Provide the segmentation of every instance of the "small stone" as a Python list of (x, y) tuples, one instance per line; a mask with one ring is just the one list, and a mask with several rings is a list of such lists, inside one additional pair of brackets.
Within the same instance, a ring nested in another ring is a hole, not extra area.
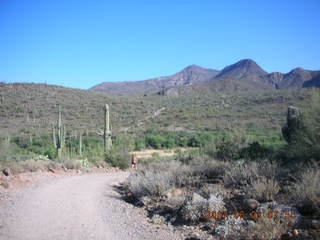
[(207, 223), (203, 225), (202, 230), (209, 232), (213, 231), (215, 228), (214, 224), (210, 223)]
[(248, 219), (247, 224), (249, 228), (253, 228), (256, 224), (253, 220), (249, 220)]
[(197, 233), (193, 233), (189, 234), (189, 236), (185, 239), (188, 240), (200, 240), (201, 238), (201, 236)]
[(179, 188), (175, 188), (171, 189), (165, 192), (164, 196), (168, 199), (179, 197), (182, 195), (183, 195), (183, 190)]
[(312, 220), (311, 222), (311, 226), (313, 229), (317, 229), (318, 231), (320, 228), (320, 221), (318, 220)]
[(192, 198), (192, 203), (202, 202), (206, 200), (200, 195), (196, 193), (193, 193)]
[(48, 171), (54, 173), (55, 173), (55, 170), (51, 168), (48, 168)]
[(292, 234), (290, 233), (286, 233), (281, 235), (281, 240), (288, 240), (292, 239)]
[(5, 169), (1, 172), (6, 176), (12, 175), (11, 174), (11, 170), (8, 168)]
[(298, 236), (299, 235), (299, 231), (297, 229), (293, 229), (292, 232), (292, 233), (294, 236)]
[(244, 202), (245, 208), (250, 210), (254, 210), (258, 208), (260, 205), (260, 204), (257, 200), (253, 199), (246, 199)]

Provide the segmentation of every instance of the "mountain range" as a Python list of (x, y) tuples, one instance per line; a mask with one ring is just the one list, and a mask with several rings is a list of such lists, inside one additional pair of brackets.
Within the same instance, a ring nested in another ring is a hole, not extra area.
[(160, 95), (174, 96), (185, 95), (196, 93), (200, 93), (204, 91), (241, 91), (256, 90), (281, 89), (315, 87), (320, 87), (320, 71), (316, 71), (306, 70), (302, 68), (296, 68), (285, 74), (278, 72), (269, 73), (264, 70), (254, 61), (250, 59), (244, 59), (226, 67), (220, 71), (201, 67), (196, 65), (192, 65), (185, 68), (181, 71), (173, 75), (169, 76), (156, 78), (140, 81), (114, 82), (106, 82), (93, 86), (90, 90), (106, 93), (119, 96), (139, 96), (157, 93)]

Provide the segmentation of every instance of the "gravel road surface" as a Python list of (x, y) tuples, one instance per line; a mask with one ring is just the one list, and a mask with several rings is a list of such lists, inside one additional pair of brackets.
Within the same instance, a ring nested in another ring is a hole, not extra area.
[(164, 239), (169, 240), (182, 239), (181, 235), (168, 226), (160, 226), (149, 223), (148, 219), (142, 214), (141, 210), (121, 200), (114, 186), (125, 180), (128, 175), (126, 172), (115, 172), (111, 173), (88, 174), (72, 176), (67, 176), (48, 180), (44, 182), (28, 186), (8, 197), (5, 202), (0, 204), (0, 240), (7, 240), (103, 240), (123, 240)]

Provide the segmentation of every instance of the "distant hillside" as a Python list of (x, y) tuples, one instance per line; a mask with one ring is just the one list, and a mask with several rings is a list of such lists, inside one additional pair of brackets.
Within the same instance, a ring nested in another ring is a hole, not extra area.
[(312, 87), (319, 87), (319, 81), (320, 71), (311, 71), (300, 68), (296, 68), (286, 74), (276, 72), (272, 73), (268, 73), (264, 70), (254, 61), (250, 59), (244, 59), (226, 67), (221, 71), (209, 69), (205, 69), (195, 65), (190, 66), (184, 69), (180, 72), (172, 76), (156, 78), (143, 81), (121, 82), (106, 82), (95, 86), (90, 89), (114, 95), (135, 96), (140, 96), (152, 93), (157, 93), (161, 95), (174, 96), (179, 96), (185, 93), (189, 95), (195, 94), (195, 92), (201, 93), (211, 91), (240, 91), (257, 90), (282, 89)]
[(106, 82), (96, 85), (90, 89), (100, 92), (104, 92), (112, 95), (123, 96), (130, 96), (145, 95), (151, 93), (153, 93), (172, 86), (185, 86), (207, 82), (208, 82), (215, 76), (220, 72), (216, 70), (203, 68), (195, 65), (190, 65), (192, 66), (187, 67), (181, 71), (173, 75), (164, 77), (155, 78), (143, 81), (123, 82)]
[(273, 73), (266, 75), (266, 79), (272, 81), (270, 82), (274, 83), (276, 88), (291, 88), (312, 87), (318, 87), (320, 84), (319, 80), (320, 72), (320, 71), (315, 71), (305, 70), (301, 68), (296, 68), (286, 74), (278, 73)]
[(40, 132), (51, 129), (52, 123), (56, 123), (58, 111), (57, 104), (61, 104), (62, 110), (63, 120), (67, 126), (67, 130), (79, 130), (93, 132), (103, 129), (103, 109), (106, 103), (110, 104), (112, 127), (114, 131), (120, 131), (124, 128), (133, 125), (139, 120), (151, 114), (158, 109), (146, 101), (129, 98), (110, 96), (92, 91), (68, 88), (57, 86), (44, 84), (22, 83), (16, 83), (10, 84), (0, 83), (0, 135), (20, 132), (24, 132), (24, 130), (34, 132)]
[(293, 69), (293, 70), (286, 74), (275, 72), (269, 74), (265, 71), (255, 62), (249, 59), (245, 59), (224, 68), (221, 72), (211, 79), (209, 83), (201, 84), (195, 86), (177, 87), (170, 87), (159, 92), (160, 95), (172, 96), (191, 95), (197, 92), (200, 93), (211, 91), (215, 92), (220, 91), (228, 92), (233, 91), (247, 91), (260, 90), (283, 89), (314, 87), (319, 87), (320, 83), (320, 71), (311, 71), (300, 68)]
[[(103, 108), (106, 103), (110, 104), (111, 114), (111, 121), (113, 133), (126, 132), (140, 133), (150, 128), (173, 131), (177, 130), (190, 131), (207, 131), (255, 128), (270, 133), (279, 131), (286, 118), (286, 110), (289, 105), (301, 105), (308, 94), (308, 89), (288, 89), (256, 91), (227, 91), (223, 92), (210, 89), (214, 84), (209, 83), (177, 88), (183, 92), (182, 96), (176, 97), (166, 97), (155, 95), (136, 97), (117, 97), (95, 92), (96, 91), (74, 89), (51, 85), (19, 83), (10, 84), (0, 83), (0, 137), (9, 134), (31, 135), (51, 131), (52, 124), (57, 122), (57, 104), (61, 104), (63, 120), (68, 133), (73, 134), (73, 131), (84, 131), (97, 136), (96, 132), (103, 129)], [(201, 86), (203, 91), (193, 91)], [(185, 89), (190, 90), (188, 94)]]
[(248, 59), (245, 59), (226, 67), (216, 76), (215, 77), (216, 80), (227, 79), (235, 79), (240, 80), (242, 79), (244, 80), (261, 81), (262, 77), (267, 74), (257, 63), (252, 60)]

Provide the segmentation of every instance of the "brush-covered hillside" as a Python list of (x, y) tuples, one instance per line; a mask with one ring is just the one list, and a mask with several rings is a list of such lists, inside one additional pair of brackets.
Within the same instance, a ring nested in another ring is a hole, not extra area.
[(81, 130), (94, 133), (103, 129), (103, 108), (106, 103), (110, 104), (112, 129), (114, 133), (121, 132), (140, 132), (150, 128), (155, 128), (170, 131), (209, 131), (234, 129), (238, 128), (250, 130), (259, 130), (271, 133), (279, 130), (284, 122), (288, 105), (302, 105), (310, 90), (306, 89), (299, 89), (235, 92), (209, 92), (202, 94), (194, 94), (187, 96), (172, 97), (164, 96), (130, 97), (117, 97), (91, 91), (67, 88), (44, 84), (22, 83), (16, 83), (10, 84), (0, 83), (0, 113), (1, 135), (12, 134), (25, 134), (35, 132), (49, 131), (53, 123), (57, 122), (58, 110), (57, 105), (61, 104), (63, 120), (68, 130)]

